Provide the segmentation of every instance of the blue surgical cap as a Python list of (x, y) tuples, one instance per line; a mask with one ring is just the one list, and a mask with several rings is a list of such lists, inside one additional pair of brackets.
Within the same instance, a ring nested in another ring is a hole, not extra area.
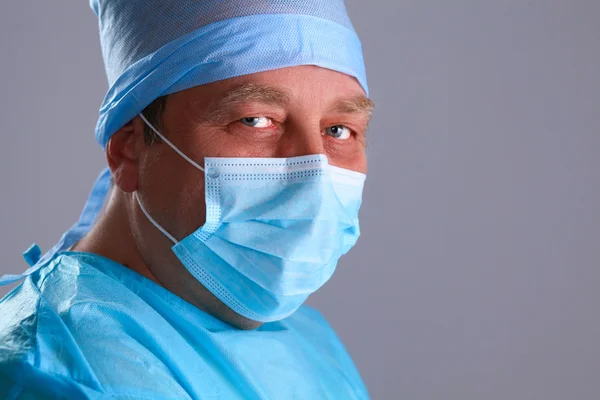
[(110, 136), (132, 119), (158, 97), (212, 82), (243, 75), (298, 65), (315, 65), (344, 73), (356, 78), (363, 88), (368, 93), (365, 69), (360, 42), (348, 17), (343, 0), (90, 0), (90, 4), (99, 19), (101, 46), (110, 88), (101, 107), (95, 134), (99, 144), (105, 147)]

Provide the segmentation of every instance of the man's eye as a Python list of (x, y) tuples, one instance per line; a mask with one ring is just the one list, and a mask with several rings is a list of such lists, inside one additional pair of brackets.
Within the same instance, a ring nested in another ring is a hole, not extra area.
[(352, 132), (351, 129), (343, 125), (335, 125), (325, 129), (325, 134), (337, 139), (345, 140), (349, 138), (350, 138)]
[(241, 123), (247, 126), (255, 128), (267, 128), (271, 126), (272, 122), (270, 118), (266, 117), (245, 117), (240, 120)]

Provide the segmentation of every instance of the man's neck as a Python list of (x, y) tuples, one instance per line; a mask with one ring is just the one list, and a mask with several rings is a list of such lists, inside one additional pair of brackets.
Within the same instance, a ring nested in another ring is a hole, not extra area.
[[(133, 200), (124, 193), (113, 189), (106, 206), (95, 225), (88, 234), (72, 247), (73, 251), (93, 253), (105, 257), (125, 266), (130, 269), (151, 280), (202, 310), (240, 329), (255, 329), (263, 323), (250, 320), (237, 314), (228, 307), (197, 281), (190, 281), (170, 282), (170, 287), (162, 283), (149, 267), (139, 250), (130, 227), (130, 219), (127, 202)], [(172, 269), (168, 272), (172, 274)]]
[(87, 252), (97, 254), (119, 263), (162, 286), (159, 281), (149, 268), (138, 250), (128, 222), (127, 210), (124, 203), (127, 200), (117, 192), (113, 190), (103, 212), (94, 226), (86, 236), (73, 246), (72, 251)]

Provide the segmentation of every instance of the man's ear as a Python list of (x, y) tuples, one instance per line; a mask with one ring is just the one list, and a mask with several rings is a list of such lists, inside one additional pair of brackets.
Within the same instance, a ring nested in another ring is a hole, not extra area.
[(136, 191), (138, 186), (139, 159), (145, 145), (143, 132), (144, 124), (140, 117), (136, 116), (133, 120), (128, 123), (111, 136), (106, 147), (106, 154), (108, 165), (111, 170), (115, 185), (125, 192), (130, 193)]

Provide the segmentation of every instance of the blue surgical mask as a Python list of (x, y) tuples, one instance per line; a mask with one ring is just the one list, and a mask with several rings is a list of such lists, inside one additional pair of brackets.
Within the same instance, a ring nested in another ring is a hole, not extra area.
[(366, 175), (330, 165), (325, 155), (313, 155), (289, 158), (205, 158), (203, 168), (184, 154), (157, 130), (140, 114), (143, 120), (166, 143), (195, 167), (205, 173), (206, 223), (183, 240), (178, 241), (154, 220), (137, 197), (140, 207), (148, 219), (175, 244), (171, 249), (189, 272), (219, 299), (237, 313), (252, 320), (263, 322), (280, 320), (291, 314), (332, 276), (339, 258), (353, 247), (359, 236), (358, 214)]

